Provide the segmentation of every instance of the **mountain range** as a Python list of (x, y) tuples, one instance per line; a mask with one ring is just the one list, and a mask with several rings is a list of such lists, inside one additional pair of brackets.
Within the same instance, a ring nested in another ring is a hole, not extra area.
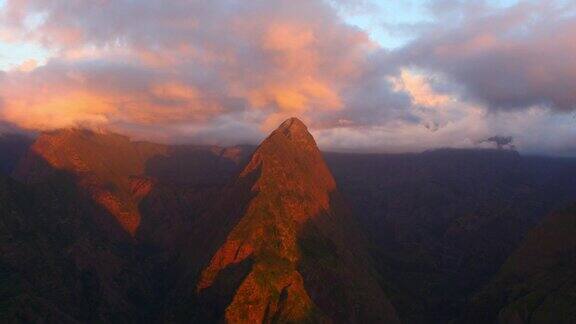
[(321, 152), (305, 125), (295, 117), (285, 121), (258, 146), (228, 147), (160, 144), (133, 141), (122, 135), (77, 129), (48, 131), (34, 138), (8, 134), (0, 137), (0, 321), (5, 322), (81, 323), (85, 322), (250, 323), (474, 323), (573, 323), (576, 319), (576, 185), (576, 159), (524, 156), (509, 150), (439, 150), (410, 154), (353, 154)]

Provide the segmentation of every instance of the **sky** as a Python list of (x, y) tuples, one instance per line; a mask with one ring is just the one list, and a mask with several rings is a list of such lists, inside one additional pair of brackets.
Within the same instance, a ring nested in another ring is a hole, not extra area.
[(576, 5), (571, 1), (508, 0), (504, 1), (422, 0), (391, 1), (383, 0), (176, 0), (168, 2), (159, 0), (0, 0), (0, 131), (41, 131), (75, 126), (124, 133), (135, 138), (161, 142), (229, 145), (258, 142), (287, 117), (297, 116), (307, 124), (323, 150), (375, 152), (415, 152), (444, 147), (464, 148), (495, 147), (497, 138), (512, 137), (512, 145), (522, 153), (576, 156)]

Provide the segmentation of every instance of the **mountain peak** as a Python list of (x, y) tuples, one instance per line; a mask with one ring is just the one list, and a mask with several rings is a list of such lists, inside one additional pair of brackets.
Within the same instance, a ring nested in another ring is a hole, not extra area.
[[(308, 131), (306, 125), (298, 119), (293, 117), (285, 121), (262, 142), (254, 153), (251, 160), (242, 173), (244, 175), (248, 174), (264, 165), (263, 171), (267, 176), (263, 179), (276, 178), (280, 174), (286, 175), (289, 178), (282, 181), (297, 181), (298, 176), (303, 179), (313, 179), (316, 184), (323, 183), (325, 186), (322, 191), (329, 192), (335, 188), (335, 184), (332, 176), (326, 165), (313, 137)], [(304, 171), (299, 169), (303, 166), (306, 166)], [(311, 172), (311, 170), (316, 170), (316, 172)]]
[(309, 149), (316, 148), (316, 143), (312, 135), (308, 131), (307, 127), (300, 119), (293, 117), (286, 120), (275, 130), (271, 133), (267, 139), (262, 144), (273, 142), (277, 145), (282, 145), (280, 142), (295, 144), (299, 147), (303, 149)]
[(278, 130), (286, 131), (291, 132), (296, 132), (307, 131), (307, 128), (305, 124), (299, 119), (295, 117), (291, 117), (283, 122), (278, 128)]
[[(334, 179), (305, 124), (296, 118), (290, 118), (281, 124), (255, 151), (250, 162), (239, 176), (243, 179), (237, 191), (247, 188), (245, 180), (249, 180), (250, 199), (242, 205), (241, 212), (234, 221), (234, 225), (197, 280), (196, 290), (200, 297), (210, 296), (211, 291), (222, 291), (222, 278), (235, 284), (229, 292), (223, 316), (226, 322), (331, 322), (331, 315), (338, 313), (343, 322), (367, 321), (397, 323), (396, 312), (377, 283), (362, 236), (340, 199)], [(245, 193), (238, 196), (249, 196)]]
[(146, 167), (146, 160), (155, 153), (141, 150), (127, 137), (112, 133), (98, 133), (91, 130), (70, 128), (45, 132), (38, 137), (13, 173), (16, 179), (29, 184), (36, 184), (46, 182), (62, 182), (60, 175), (65, 174), (72, 175), (76, 186), (102, 209), (115, 218), (125, 231), (134, 236), (140, 224), (140, 212), (138, 206), (140, 197), (133, 195), (133, 181), (131, 176), (138, 176), (144, 174)]

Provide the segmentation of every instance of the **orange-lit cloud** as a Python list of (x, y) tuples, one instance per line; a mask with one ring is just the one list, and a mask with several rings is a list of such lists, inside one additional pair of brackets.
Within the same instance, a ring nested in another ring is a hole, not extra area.
[[(247, 2), (239, 1), (206, 3), (198, 1), (175, 1), (168, 4), (155, 0), (136, 3), (129, 1), (100, 2), (96, 4), (80, 2), (72, 4), (67, 1), (9, 0), (1, 17), (7, 22), (1, 27), (25, 38), (42, 43), (57, 53), (57, 57), (36, 72), (31, 66), (5, 78), (11, 85), (1, 92), (4, 99), (3, 118), (26, 128), (44, 129), (97, 123), (108, 124), (159, 124), (205, 122), (223, 114), (233, 114), (239, 118), (258, 119), (263, 130), (268, 130), (281, 117), (294, 115), (304, 116), (311, 112), (343, 109), (342, 89), (361, 75), (368, 56), (375, 48), (364, 33), (342, 23), (332, 7), (321, 1), (288, 1), (284, 0)], [(41, 14), (34, 29), (26, 25), (26, 19)], [(25, 92), (37, 93), (32, 100), (26, 97)]]
[[(375, 45), (365, 32), (346, 23), (335, 8), (335, 2), (357, 9), (357, 2), (346, 0), (229, 0), (201, 1), (125, 0), (101, 1), (38, 0), (7, 0), (0, 14), (0, 36), (5, 40), (34, 42), (47, 48), (52, 56), (44, 65), (30, 61), (9, 71), (0, 72), (0, 120), (26, 129), (39, 130), (66, 127), (104, 127), (144, 138), (167, 141), (202, 141), (212, 143), (236, 143), (257, 140), (287, 117), (297, 116), (305, 120), (326, 147), (371, 147), (412, 150), (441, 146), (473, 146), (476, 140), (494, 135), (514, 135), (519, 145), (538, 145), (514, 125), (544, 125), (552, 131), (552, 120), (558, 124), (554, 114), (576, 110), (576, 63), (574, 59), (576, 20), (575, 8), (557, 1), (542, 3), (524, 2), (508, 7), (477, 6), (457, 1), (431, 2), (433, 19), (413, 28), (413, 41), (401, 48), (389, 51)], [(534, 110), (547, 112), (520, 118), (515, 114)], [(516, 119), (517, 123), (496, 122), (499, 118)]]
[(436, 93), (431, 87), (430, 85), (422, 75), (414, 74), (407, 70), (403, 69), (398, 77), (391, 78), (391, 82), (393, 83), (395, 91), (403, 91), (408, 93), (411, 97), (414, 104), (429, 107), (441, 107), (448, 104), (449, 102), (453, 100), (450, 96), (443, 94)]
[(24, 128), (31, 129), (43, 129), (58, 128), (74, 126), (94, 126), (108, 123), (107, 115), (114, 113), (114, 107), (102, 101), (100, 97), (84, 93), (70, 93), (59, 98), (54, 96), (36, 95), (32, 97), (26, 94), (21, 96), (12, 95), (9, 99), (4, 102), (5, 106), (2, 112), (3, 119), (19, 125)]
[(26, 60), (17, 66), (15, 69), (20, 72), (29, 72), (33, 70), (38, 66), (38, 62), (36, 60), (32, 59), (27, 59), (29, 60)]

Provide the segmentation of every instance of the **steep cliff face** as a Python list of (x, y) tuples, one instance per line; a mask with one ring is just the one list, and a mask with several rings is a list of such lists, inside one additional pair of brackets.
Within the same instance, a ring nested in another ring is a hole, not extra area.
[[(142, 224), (142, 213), (140, 205), (150, 195), (158, 195), (157, 191), (171, 191), (158, 183), (183, 186), (190, 192), (189, 187), (222, 185), (234, 174), (247, 152), (241, 147), (226, 148), (197, 146), (172, 146), (143, 142), (134, 142), (125, 136), (109, 133), (100, 134), (85, 130), (69, 129), (49, 132), (40, 135), (20, 162), (13, 173), (15, 178), (27, 184), (34, 184), (50, 182), (57, 183), (61, 181), (60, 176), (64, 173), (70, 176), (79, 190), (111, 215), (126, 233), (133, 237), (137, 236)], [(171, 201), (164, 201), (168, 206)], [(188, 208), (193, 210), (195, 205)]]
[(475, 297), (473, 305), (467, 319), (480, 319), (480, 322), (519, 323), (574, 323), (576, 319), (576, 206), (558, 212), (552, 213), (541, 224), (531, 231), (525, 240), (520, 246), (508, 259), (494, 280)]
[(160, 145), (156, 146), (139, 146), (132, 142), (126, 137), (113, 134), (96, 134), (90, 131), (76, 130), (64, 130), (42, 134), (35, 142), (27, 155), (14, 172), (16, 178), (26, 183), (39, 183), (47, 181), (57, 172), (65, 172), (75, 177), (75, 181), (79, 188), (114, 217), (124, 230), (133, 236), (136, 232), (140, 224), (141, 218), (138, 208), (139, 201), (146, 193), (142, 191), (150, 188), (150, 184), (145, 184), (141, 181), (136, 181), (132, 177), (144, 174), (146, 160), (154, 155), (166, 153), (166, 147)]
[[(311, 321), (355, 322), (366, 321), (397, 322), (396, 314), (381, 288), (363, 236), (339, 195), (335, 182), (306, 126), (296, 118), (285, 122), (263, 142), (248, 161), (245, 156), (252, 148), (179, 147), (133, 142), (123, 136), (78, 130), (56, 131), (40, 135), (13, 173), (36, 203), (22, 216), (35, 239), (9, 236), (19, 232), (18, 225), (8, 223), (3, 230), (9, 239), (1, 256), (1, 270), (29, 285), (48, 306), (39, 316), (51, 314), (72, 320), (121, 320), (131, 322), (162, 317), (169, 320), (198, 322), (222, 320), (230, 322)], [(45, 273), (46, 282), (41, 280), (42, 274), (34, 269), (51, 260), (57, 263)], [(38, 263), (23, 263), (16, 256), (31, 255)], [(6, 222), (14, 221), (10, 213), (3, 217)], [(34, 249), (45, 251), (42, 257), (33, 253)], [(48, 285), (59, 287), (59, 291), (51, 292)], [(37, 316), (32, 312), (24, 311), (25, 316)], [(246, 165), (242, 170), (238, 169), (240, 162)]]
[(9, 179), (0, 179), (0, 322), (48, 322), (57, 323), (86, 322), (136, 322), (149, 319), (153, 296), (150, 284), (133, 250), (111, 239), (109, 233), (102, 230), (91, 218), (86, 216), (100, 213), (99, 207), (85, 202), (77, 193), (74, 187), (66, 182), (55, 185), (25, 186)]
[(395, 312), (379, 285), (369, 257), (362, 236), (338, 195), (335, 182), (311, 136), (302, 122), (294, 118), (286, 121), (260, 145), (245, 168), (240, 174), (237, 183), (246, 183), (250, 177), (252, 197), (242, 207), (242, 213), (220, 247), (216, 251), (201, 272), (195, 288), (199, 296), (200, 304), (215, 290), (228, 291), (227, 295), (220, 295), (220, 309), (211, 310), (212, 321), (220, 318), (230, 322), (246, 323), (280, 321), (296, 322), (305, 321), (320, 321), (351, 322), (372, 321), (397, 322)]
[[(0, 214), (0, 240), (0, 270), (22, 279), (32, 291), (39, 292), (40, 299), (57, 310), (51, 313), (82, 321), (90, 320), (136, 322), (155, 319), (161, 316), (165, 296), (172, 284), (170, 275), (175, 267), (175, 260), (183, 249), (182, 239), (196, 224), (197, 216), (203, 213), (219, 194), (220, 188), (238, 169), (245, 156), (243, 148), (228, 148), (193, 146), (171, 146), (131, 141), (122, 135), (102, 134), (81, 130), (62, 130), (42, 134), (34, 143), (12, 174), (20, 183), (7, 179), (21, 188), (22, 194), (6, 196), (0, 205), (15, 203), (15, 197), (21, 197), (18, 208), (27, 207), (26, 211), (17, 213), (5, 207)], [(22, 311), (26, 318), (36, 318), (32, 309)], [(51, 309), (47, 305), (37, 316), (46, 316)], [(193, 257), (189, 262), (198, 262)]]
[[(535, 229), (514, 254), (526, 231), (549, 211), (572, 201), (575, 194), (576, 159), (525, 158), (513, 152), (452, 150), (400, 155), (325, 154), (338, 182), (338, 188), (304, 123), (290, 118), (257, 147), (172, 146), (131, 141), (126, 137), (80, 130), (64, 130), (41, 134), (21, 161), (17, 162), (29, 143), (20, 139), (0, 139), (0, 166), (4, 173), (10, 171), (18, 181), (0, 177), (0, 321), (97, 322), (278, 322), (397, 322), (396, 310), (404, 322), (436, 323), (459, 319), (471, 296), (506, 263), (494, 280), (474, 300), (463, 316), (465, 322), (545, 322), (574, 322), (575, 260), (574, 209), (554, 214)], [(360, 231), (338, 189), (352, 201), (365, 232)]]

